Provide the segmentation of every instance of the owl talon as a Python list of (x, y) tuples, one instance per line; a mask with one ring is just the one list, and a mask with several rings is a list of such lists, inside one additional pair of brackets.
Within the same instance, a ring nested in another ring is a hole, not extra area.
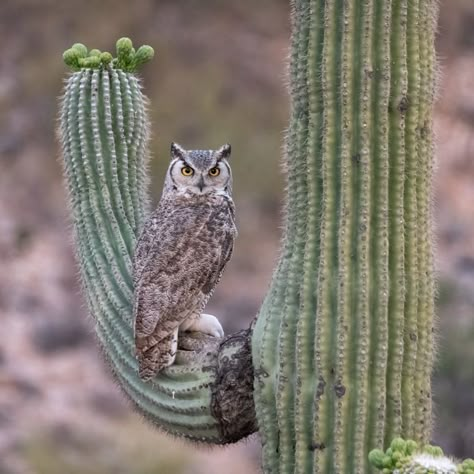
[(208, 314), (202, 314), (197, 318), (186, 322), (179, 327), (181, 331), (191, 331), (199, 332), (218, 338), (224, 337), (224, 332), (222, 327), (219, 321), (215, 316)]

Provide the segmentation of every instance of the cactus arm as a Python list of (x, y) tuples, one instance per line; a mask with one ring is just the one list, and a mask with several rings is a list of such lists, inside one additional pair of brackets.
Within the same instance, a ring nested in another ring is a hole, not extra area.
[(121, 50), (122, 70), (109, 55), (95, 51), (84, 52), (85, 46), (74, 46), (66, 56), (75, 60), (84, 59), (68, 79), (62, 101), (59, 131), (64, 160), (64, 168), (72, 215), (76, 249), (84, 290), (91, 314), (95, 317), (96, 331), (106, 357), (121, 387), (141, 414), (167, 432), (193, 440), (221, 444), (238, 440), (256, 430), (252, 393), (253, 376), (250, 351), (250, 330), (244, 331), (220, 341), (211, 340), (187, 340), (188, 350), (179, 351), (177, 362), (149, 383), (145, 383), (138, 377), (133, 342), (131, 262), (137, 235), (147, 214), (147, 148), (148, 122), (144, 98), (137, 78), (131, 71), (135, 60)]

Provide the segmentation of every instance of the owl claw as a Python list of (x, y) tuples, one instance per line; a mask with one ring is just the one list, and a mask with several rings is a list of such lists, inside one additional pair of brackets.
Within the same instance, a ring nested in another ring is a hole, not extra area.
[(220, 323), (216, 317), (212, 315), (206, 314), (201, 314), (198, 318), (188, 322), (188, 324), (182, 325), (180, 328), (181, 330), (201, 332), (212, 336), (218, 338), (224, 337), (224, 332), (222, 327)]

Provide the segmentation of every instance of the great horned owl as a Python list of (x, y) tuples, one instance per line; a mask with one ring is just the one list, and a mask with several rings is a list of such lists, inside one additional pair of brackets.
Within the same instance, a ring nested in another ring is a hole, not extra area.
[(161, 370), (174, 362), (177, 349), (178, 331), (197, 331), (218, 337), (223, 337), (223, 330), (216, 317), (201, 313), (221, 276), (224, 268), (231, 256), (234, 240), (237, 234), (234, 219), (235, 212), (232, 197), (232, 181), (231, 170), (227, 160), (231, 150), (230, 145), (225, 145), (217, 150), (185, 150), (173, 142), (171, 146), (171, 160), (166, 176), (163, 193), (157, 208), (146, 222), (136, 248), (133, 265), (134, 295), (134, 325), (136, 354), (139, 364), (139, 374), (142, 379), (148, 380)]

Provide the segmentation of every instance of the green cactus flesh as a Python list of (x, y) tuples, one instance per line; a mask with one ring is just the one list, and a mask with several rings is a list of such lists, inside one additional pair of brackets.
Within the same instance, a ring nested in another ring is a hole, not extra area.
[(170, 433), (196, 440), (218, 443), (225, 442), (218, 430), (218, 424), (211, 412), (211, 383), (214, 377), (213, 363), (206, 359), (193, 361), (183, 359), (184, 354), (178, 357), (177, 362), (149, 383), (139, 380), (133, 347), (131, 261), (138, 232), (143, 224), (147, 210), (147, 177), (146, 172), (148, 123), (145, 100), (136, 76), (118, 69), (84, 69), (70, 75), (62, 102), (61, 125), (60, 131), (67, 182), (72, 211), (76, 245), (84, 289), (91, 312), (95, 318), (97, 333), (108, 360), (122, 387), (142, 414)]
[(398, 438), (393, 440), (389, 447), (385, 452), (380, 449), (375, 449), (370, 452), (368, 458), (371, 465), (385, 474), (469, 474), (474, 471), (474, 461), (471, 459), (467, 459), (460, 464), (456, 464), (453, 460), (445, 456), (441, 448), (430, 445), (426, 445), (420, 449), (417, 444), (412, 440), (405, 441), (404, 439)]
[(136, 52), (133, 46), (132, 41), (128, 38), (119, 38), (116, 44), (117, 57), (113, 58), (112, 54), (108, 52), (102, 52), (97, 49), (88, 50), (86, 46), (81, 43), (77, 43), (63, 53), (64, 63), (74, 71), (78, 71), (84, 68), (95, 69), (102, 68), (113, 69), (119, 69), (126, 72), (133, 72), (137, 70), (139, 66), (151, 60), (154, 55), (154, 49), (147, 45), (143, 45)]
[(430, 379), (433, 355), (433, 308), (434, 300), (431, 225), (432, 119), (435, 67), (434, 44), (436, 5), (435, 0), (295, 0), (292, 15), (292, 36), (290, 78), (292, 112), (286, 143), (288, 177), (285, 232), (281, 257), (256, 323), (252, 343), (255, 378), (255, 404), (263, 445), (263, 465), (266, 473), (364, 473), (370, 470), (367, 456), (371, 448), (386, 446), (395, 436), (404, 435), (424, 444), (429, 439), (431, 424), (431, 396)]

